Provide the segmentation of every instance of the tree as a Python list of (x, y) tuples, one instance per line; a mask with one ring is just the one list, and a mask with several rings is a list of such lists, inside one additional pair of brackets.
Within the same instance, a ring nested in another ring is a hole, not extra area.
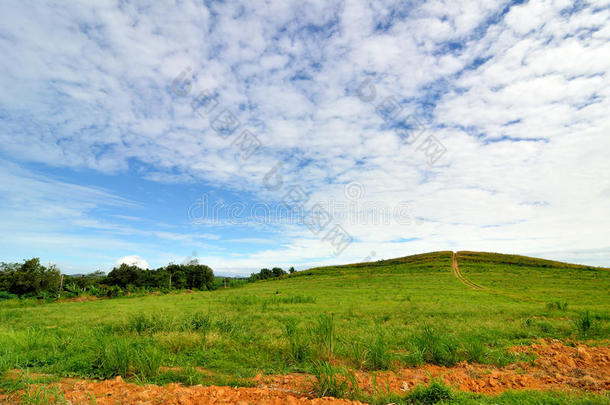
[(278, 267), (274, 267), (272, 270), (274, 278), (275, 277), (280, 277), (283, 275), (288, 274), (284, 270)]
[(210, 290), (214, 289), (214, 276), (213, 272), (211, 268), (205, 265), (199, 264), (197, 260), (193, 260), (186, 265), (183, 265), (184, 271), (186, 275), (186, 280), (187, 288), (191, 289)]
[(143, 286), (143, 275), (143, 270), (134, 265), (130, 265), (123, 263), (117, 268), (116, 266), (109, 274), (106, 279), (106, 283), (109, 285), (118, 286), (124, 288), (128, 285)]
[(273, 277), (274, 275), (274, 273), (270, 270), (266, 268), (262, 268), (259, 274), (260, 275), (260, 279), (265, 280)]
[(0, 267), (1, 271), (0, 282), (0, 287), (4, 290), (17, 295), (37, 295), (43, 292), (47, 292), (51, 293), (58, 292), (61, 274), (55, 265), (51, 265), (47, 267), (41, 265), (39, 258), (26, 259), (23, 264), (14, 263), (10, 264), (3, 263)]
[(290, 267), (289, 269), (289, 273), (292, 274), (296, 272), (294, 271), (296, 271), (294, 267)]

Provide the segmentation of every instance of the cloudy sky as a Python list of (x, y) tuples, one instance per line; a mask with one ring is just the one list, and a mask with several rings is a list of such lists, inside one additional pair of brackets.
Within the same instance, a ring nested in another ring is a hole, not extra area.
[(195, 257), (221, 274), (245, 274), (269, 265), (302, 268), (323, 264), (375, 260), (437, 250), (471, 250), (515, 253), (588, 264), (610, 266), (610, 1), (438, 1), (202, 1), (44, 1), (4, 0), (0, 6), (0, 261), (18, 261), (35, 255), (69, 273), (111, 269), (119, 260), (155, 267)]

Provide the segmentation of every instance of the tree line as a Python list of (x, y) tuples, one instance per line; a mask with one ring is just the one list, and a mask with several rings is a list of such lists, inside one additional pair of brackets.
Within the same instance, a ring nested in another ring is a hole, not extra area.
[(249, 278), (215, 277), (212, 269), (208, 266), (199, 263), (196, 259), (183, 264), (170, 263), (166, 266), (155, 269), (142, 269), (134, 265), (122, 264), (112, 269), (107, 275), (101, 271), (79, 275), (62, 274), (56, 265), (43, 266), (38, 258), (33, 258), (20, 263), (0, 263), (0, 300), (18, 297), (32, 297), (44, 299), (52, 299), (64, 297), (73, 297), (85, 294), (101, 297), (105, 296), (110, 297), (120, 296), (136, 292), (184, 290), (212, 290), (222, 287), (233, 287), (260, 280), (277, 279), (295, 272), (294, 266), (287, 271), (279, 267), (263, 268), (257, 273), (252, 273)]
[(184, 264), (170, 264), (161, 268), (149, 270), (142, 269), (134, 265), (122, 264), (112, 269), (107, 275), (100, 271), (83, 275), (63, 275), (56, 265), (43, 266), (38, 258), (33, 258), (20, 263), (0, 263), (0, 298), (27, 297), (49, 298), (62, 296), (73, 296), (87, 293), (98, 296), (117, 296), (136, 291), (163, 290), (167, 291), (184, 289), (197, 290), (213, 290), (216, 286), (213, 270), (208, 266), (201, 264), (194, 260)]
[(259, 273), (252, 273), (249, 278), (249, 281), (252, 282), (260, 280), (264, 280), (276, 278), (279, 278), (289, 273), (291, 274), (295, 272), (294, 266), (290, 268), (287, 272), (281, 268), (275, 267), (271, 269), (265, 268), (261, 269)]

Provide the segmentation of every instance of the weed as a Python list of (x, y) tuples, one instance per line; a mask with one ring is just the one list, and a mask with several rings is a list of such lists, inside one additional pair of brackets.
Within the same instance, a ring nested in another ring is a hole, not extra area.
[(173, 382), (181, 383), (187, 386), (199, 385), (204, 383), (204, 379), (202, 373), (197, 370), (193, 365), (189, 365), (189, 366), (181, 368), (176, 371), (166, 371), (162, 373), (156, 378), (155, 382), (162, 384)]
[(223, 333), (229, 334), (233, 334), (237, 332), (237, 326), (234, 320), (230, 319), (226, 317), (223, 317), (217, 320), (216, 319), (215, 325), (218, 330)]
[(19, 399), (21, 404), (41, 405), (56, 404), (67, 404), (64, 394), (60, 390), (58, 386), (56, 385), (45, 386), (36, 384), (27, 384), (25, 391), (21, 394)]
[(284, 321), (285, 335), (288, 341), (288, 346), (287, 357), (290, 362), (294, 364), (300, 363), (308, 359), (310, 355), (310, 342), (307, 338), (307, 335), (300, 330), (295, 319), (289, 318)]

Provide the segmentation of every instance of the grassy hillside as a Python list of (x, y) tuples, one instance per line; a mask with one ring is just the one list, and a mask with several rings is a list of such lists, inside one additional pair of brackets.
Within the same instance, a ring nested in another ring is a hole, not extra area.
[[(457, 256), (462, 275), (484, 288), (477, 290), (470, 288), (455, 277), (452, 267), (452, 252), (436, 252), (377, 262), (310, 269), (282, 279), (258, 282), (238, 288), (207, 292), (92, 301), (37, 304), (32, 301), (7, 301), (0, 303), (0, 372), (17, 368), (27, 368), (60, 376), (108, 378), (116, 375), (149, 382), (221, 383), (246, 384), (244, 379), (260, 374), (283, 374), (295, 371), (312, 372), (316, 362), (326, 360), (363, 370), (377, 370), (425, 364), (451, 365), (463, 361), (502, 365), (521, 360), (526, 356), (506, 351), (509, 346), (530, 343), (541, 337), (578, 340), (607, 345), (610, 334), (610, 271), (508, 255), (460, 252)], [(198, 373), (194, 366), (211, 371), (211, 375)], [(584, 328), (581, 321), (587, 315), (591, 325)]]
[(478, 285), (500, 293), (507, 293), (514, 298), (534, 302), (550, 303), (556, 306), (567, 304), (570, 309), (583, 311), (592, 306), (606, 314), (610, 313), (610, 269), (599, 268), (513, 255), (473, 252), (457, 252), (461, 273), (466, 277)]

